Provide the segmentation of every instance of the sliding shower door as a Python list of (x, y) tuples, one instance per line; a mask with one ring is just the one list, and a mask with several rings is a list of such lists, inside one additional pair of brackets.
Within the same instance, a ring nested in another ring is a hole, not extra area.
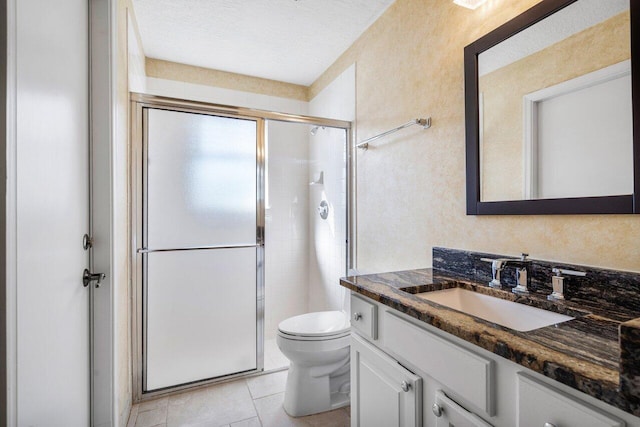
[(261, 338), (261, 291), (263, 248), (262, 185), (262, 139), (258, 137), (262, 122), (258, 119), (237, 118), (154, 108), (143, 108), (142, 193), (142, 247), (137, 250), (142, 257), (143, 309), (142, 372), (144, 393), (262, 368), (258, 350)]

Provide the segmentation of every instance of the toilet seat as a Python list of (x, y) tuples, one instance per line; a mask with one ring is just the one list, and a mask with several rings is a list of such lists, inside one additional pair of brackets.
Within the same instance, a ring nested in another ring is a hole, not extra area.
[(316, 340), (328, 340), (341, 338), (350, 334), (350, 323), (348, 318), (344, 312), (338, 311), (323, 311), (304, 314), (287, 319), (281, 322), (278, 327), (278, 334), (287, 339), (311, 341)]

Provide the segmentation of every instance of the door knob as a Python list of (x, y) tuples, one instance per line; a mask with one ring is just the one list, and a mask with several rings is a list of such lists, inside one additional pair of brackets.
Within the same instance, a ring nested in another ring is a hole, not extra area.
[(406, 381), (402, 381), (400, 386), (401, 388), (404, 392), (408, 392), (411, 388), (411, 384), (410, 384)]
[(354, 312), (353, 318), (355, 321), (359, 321), (362, 317), (362, 314), (358, 312), (356, 312), (355, 314)]
[(434, 403), (432, 407), (432, 411), (434, 415), (438, 418), (442, 416), (443, 412), (442, 408), (438, 403)]
[(92, 282), (96, 282), (95, 287), (99, 288), (102, 281), (103, 280), (105, 279), (106, 275), (103, 273), (94, 273), (92, 274), (88, 269), (84, 269), (82, 278), (83, 286), (86, 287)]

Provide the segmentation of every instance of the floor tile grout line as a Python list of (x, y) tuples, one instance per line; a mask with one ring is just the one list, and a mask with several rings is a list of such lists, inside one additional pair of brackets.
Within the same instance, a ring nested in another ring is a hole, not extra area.
[(256, 409), (256, 415), (256, 416), (244, 419), (238, 420), (227, 424), (230, 424), (228, 425), (235, 424), (245, 421), (248, 421), (255, 418), (258, 419), (259, 422), (262, 427), (262, 424), (259, 416), (257, 413), (257, 409), (254, 404), (254, 409)]
[(127, 427), (130, 425), (133, 427), (135, 427), (135, 425), (137, 421), (137, 417), (139, 412), (137, 410), (133, 419), (133, 424), (131, 418), (131, 411), (129, 417), (127, 424)]
[(251, 399), (254, 400), (254, 397), (248, 382), (248, 378), (245, 378), (244, 381), (246, 386), (247, 386)]
[[(168, 399), (167, 401), (167, 405), (163, 405), (154, 407), (146, 408), (142, 410), (141, 411), (139, 406), (138, 410), (138, 413), (143, 413), (158, 409), (162, 408), (164, 406), (168, 406)], [(157, 400), (164, 399), (162, 398), (161, 398)], [(149, 402), (151, 401), (146, 401)]]
[(168, 398), (167, 400), (167, 405), (164, 407), (165, 411), (164, 410), (165, 414), (164, 418), (165, 422), (165, 425), (168, 424), (168, 406), (169, 408), (168, 402)]
[(244, 379), (245, 385), (249, 393), (250, 399), (251, 397), (251, 402), (254, 408), (254, 411), (256, 415), (255, 417), (257, 418), (260, 424), (261, 427), (262, 425), (262, 421), (259, 414), (253, 398), (253, 396), (251, 392), (251, 388), (249, 386), (248, 382), (248, 378), (246, 378)]
[[(262, 420), (260, 416), (260, 414), (257, 409), (257, 407), (255, 403), (255, 399), (252, 398), (252, 404), (254, 408), (254, 410), (258, 419), (260, 426), (261, 427), (263, 426)], [(248, 388), (248, 383), (247, 386)], [(250, 393), (251, 395), (251, 392)]]
[(273, 396), (275, 395), (284, 393), (286, 391), (282, 390), (284, 391), (279, 391), (275, 392), (265, 395), (254, 398), (253, 399), (254, 401), (257, 400)]

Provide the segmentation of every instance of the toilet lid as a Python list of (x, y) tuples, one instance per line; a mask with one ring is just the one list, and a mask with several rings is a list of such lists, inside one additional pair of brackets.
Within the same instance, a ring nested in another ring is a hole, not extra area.
[(326, 311), (322, 312), (314, 312), (292, 317), (281, 322), (278, 327), (279, 331), (289, 335), (313, 337), (322, 337), (338, 335), (349, 331), (350, 325), (348, 317), (342, 311)]

